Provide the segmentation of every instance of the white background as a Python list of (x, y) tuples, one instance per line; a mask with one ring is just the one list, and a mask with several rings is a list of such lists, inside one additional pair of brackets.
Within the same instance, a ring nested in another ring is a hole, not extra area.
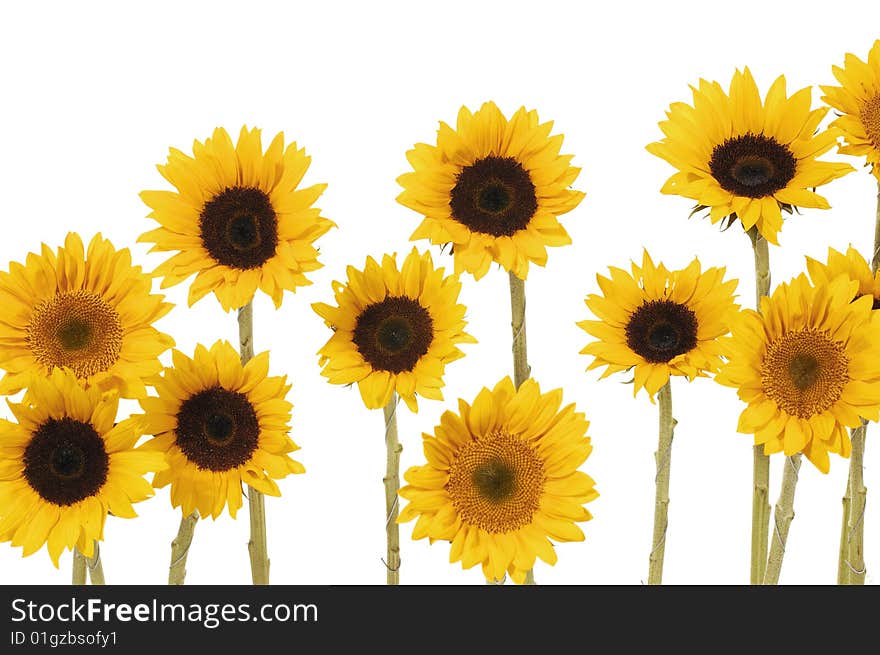
[[(273, 583), (384, 583), (383, 421), (381, 411), (366, 411), (356, 390), (330, 385), (320, 376), (315, 353), (330, 335), (309, 304), (332, 299), (330, 283), (370, 254), (410, 250), (408, 238), (421, 218), (395, 202), (398, 175), (409, 169), (404, 154), (416, 141), (433, 142), (438, 119), (453, 122), (459, 107), (494, 99), (507, 115), (523, 104), (555, 122), (582, 173), (575, 186), (588, 194), (581, 206), (562, 219), (575, 245), (551, 250), (547, 269), (533, 268), (527, 282), (529, 356), (543, 389), (559, 388), (590, 418), (594, 452), (583, 467), (597, 482), (601, 497), (589, 506), (596, 519), (584, 525), (587, 542), (559, 545), (559, 564), (535, 569), (540, 583), (639, 583), (646, 578), (652, 525), (656, 408), (617, 378), (599, 381), (578, 352), (589, 338), (574, 323), (588, 317), (582, 298), (597, 289), (595, 274), (640, 256), (643, 246), (670, 267), (684, 267), (695, 255), (740, 279), (740, 303), (752, 306), (754, 282), (750, 244), (738, 225), (724, 234), (706, 220), (686, 220), (691, 201), (658, 194), (672, 167), (644, 151), (671, 101), (690, 101), (688, 86), (703, 76), (727, 84), (735, 67), (749, 64), (763, 92), (778, 74), (786, 73), (790, 90), (834, 81), (830, 70), (849, 50), (864, 58), (878, 33), (880, 6), (873, 2), (729, 3), (458, 2), (284, 3), (279, 2), (5, 3), (0, 11), (0, 222), (0, 261), (21, 260), (43, 241), (57, 247), (70, 229), (88, 238), (99, 230), (150, 270), (163, 260), (134, 239), (154, 226), (137, 194), (143, 189), (168, 188), (155, 169), (172, 145), (186, 151), (220, 124), (236, 134), (243, 123), (263, 127), (267, 142), (280, 129), (314, 155), (305, 183), (330, 183), (318, 206), (340, 226), (320, 240), (324, 268), (313, 275), (314, 285), (287, 296), (279, 312), (263, 297), (256, 298), (256, 349), (271, 349), (273, 373), (292, 377), (293, 435), (308, 473), (281, 481), (282, 499), (267, 499)], [(751, 497), (751, 437), (734, 431), (741, 406), (734, 391), (704, 379), (689, 385), (679, 377), (674, 384), (675, 433), (665, 575), (667, 583), (747, 583)], [(422, 462), (420, 433), (432, 430), (441, 412), (511, 372), (507, 275), (495, 267), (479, 284), (466, 275), (462, 297), (477, 344), (447, 370), (446, 402), (423, 401), (418, 416), (400, 411), (404, 468)], [(828, 245), (844, 250), (850, 241), (869, 255), (873, 230), (875, 181), (853, 160), (859, 171), (820, 189), (834, 209), (808, 211), (787, 221), (771, 257), (774, 282), (801, 272), (805, 253), (823, 259)], [(834, 583), (847, 461), (834, 457), (827, 476), (804, 461), (782, 583)], [(140, 519), (107, 519), (104, 564), (109, 583), (164, 583), (177, 519), (166, 488), (138, 507)], [(247, 512), (199, 523), (190, 556), (188, 583), (248, 583)], [(158, 324), (189, 355), (197, 343), (238, 338), (234, 314), (225, 314), (212, 296), (187, 309), (185, 284), (167, 292), (178, 307)], [(483, 583), (481, 571), (448, 564), (449, 545), (410, 541), (411, 523), (402, 526), (403, 583)], [(870, 427), (864, 471), (869, 492), (865, 537), (869, 584), (880, 576), (880, 430)], [(70, 582), (70, 554), (56, 571), (44, 549), (25, 560), (7, 544), (0, 544), (0, 581), (5, 584)], [(775, 503), (783, 459), (773, 456), (771, 497)]]

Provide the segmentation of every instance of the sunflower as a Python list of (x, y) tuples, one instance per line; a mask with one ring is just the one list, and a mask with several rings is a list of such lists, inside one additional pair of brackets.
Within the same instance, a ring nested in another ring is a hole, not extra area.
[(761, 313), (745, 309), (734, 318), (724, 354), (728, 361), (716, 377), (718, 383), (737, 388), (739, 397), (748, 405), (739, 418), (738, 432), (754, 434), (755, 445), (763, 444), (766, 455), (782, 451), (788, 456), (802, 451), (823, 473), (829, 470), (829, 451), (848, 458), (851, 446), (846, 428), (859, 427), (862, 418), (873, 420), (880, 418), (880, 313), (871, 311), (872, 297), (865, 295), (853, 300), (858, 290), (858, 282), (842, 274), (827, 283), (812, 286), (803, 273), (790, 283), (780, 285), (770, 297), (761, 298)]
[(781, 211), (792, 212), (795, 207), (829, 208), (827, 200), (810, 189), (827, 183), (853, 170), (849, 164), (818, 161), (818, 157), (836, 144), (837, 130), (816, 131), (828, 108), (811, 110), (811, 87), (806, 87), (788, 98), (784, 75), (776, 79), (762, 104), (755, 81), (747, 67), (743, 72), (735, 71), (728, 95), (718, 83), (700, 79), (699, 88), (692, 88), (693, 106), (681, 102), (670, 105), (666, 120), (659, 124), (666, 138), (647, 146), (648, 151), (672, 164), (678, 171), (667, 180), (660, 191), (693, 199), (698, 203), (695, 211), (708, 208), (712, 223), (739, 219), (745, 231), (755, 226), (768, 242), (778, 244), (777, 235), (782, 225)]
[(156, 269), (156, 274), (164, 276), (162, 288), (176, 284), (197, 273), (189, 291), (190, 306), (212, 290), (226, 312), (249, 303), (258, 288), (270, 296), (277, 307), (282, 304), (283, 291), (310, 284), (305, 274), (321, 267), (313, 242), (335, 225), (312, 206), (327, 186), (322, 184), (296, 189), (310, 165), (310, 157), (294, 143), (285, 148), (283, 134), (279, 133), (263, 153), (260, 130), (243, 127), (235, 147), (225, 129), (219, 128), (203, 143), (195, 140), (192, 158), (172, 147), (167, 164), (157, 169), (178, 191), (143, 191), (140, 198), (153, 210), (149, 215), (162, 226), (142, 235), (138, 240), (156, 244), (150, 251), (179, 251)]
[(577, 325), (599, 340), (589, 344), (580, 352), (595, 357), (587, 370), (606, 365), (602, 378), (619, 371), (634, 369), (634, 394), (644, 387), (652, 398), (672, 375), (688, 376), (689, 381), (717, 370), (721, 363), (719, 338), (728, 332), (728, 318), (738, 307), (733, 301), (737, 280), (722, 281), (725, 268), (710, 268), (703, 272), (697, 258), (685, 269), (671, 272), (661, 264), (656, 266), (645, 250), (641, 267), (632, 262), (632, 274), (620, 268), (609, 267), (611, 278), (596, 275), (602, 295), (591, 294), (585, 301), (587, 306), (600, 320), (581, 321)]
[(468, 270), (478, 279), (485, 275), (493, 260), (522, 279), (526, 278), (530, 261), (543, 267), (547, 258), (546, 247), (567, 245), (572, 241), (556, 217), (575, 208), (585, 195), (569, 188), (581, 170), (570, 165), (572, 156), (559, 154), (563, 135), (550, 136), (553, 122), (539, 123), (537, 112), (520, 108), (508, 121), (493, 102), (487, 102), (474, 114), (464, 107), (459, 111), (456, 130), (441, 121), (436, 146), (420, 143), (406, 154), (415, 171), (399, 176), (398, 182), (404, 189), (397, 201), (426, 217), (412, 235), (411, 240), (427, 238), (434, 244), (453, 244), (456, 274)]
[(459, 412), (445, 411), (433, 435), (423, 434), (423, 446), (427, 464), (410, 468), (404, 475), (409, 484), (400, 490), (400, 496), (410, 501), (400, 514), (398, 523), (418, 518), (412, 537), (451, 542), (450, 562), (460, 561), (465, 569), (480, 563), (487, 580), (502, 580), (506, 572), (520, 585), (538, 557), (552, 566), (558, 557), (548, 537), (560, 542), (584, 540), (584, 534), (576, 524), (593, 518), (582, 505), (598, 497), (592, 478), (577, 470), (592, 451), (584, 414), (575, 411), (573, 403), (561, 409), (562, 389), (543, 394), (534, 379), (527, 379), (517, 391), (508, 376), (491, 389), (483, 388), (471, 406), (460, 399)]
[(443, 376), (446, 364), (463, 356), (456, 344), (477, 342), (464, 329), (465, 306), (457, 303), (461, 285), (457, 275), (444, 277), (444, 268), (434, 268), (430, 252), (420, 256), (415, 247), (398, 270), (396, 255), (384, 255), (381, 266), (370, 256), (362, 272), (351, 266), (347, 268), (348, 283), (333, 282), (337, 307), (315, 302), (312, 307), (335, 333), (319, 351), (322, 374), (333, 384), (350, 384), (357, 382), (364, 404), (372, 409), (385, 407), (395, 390), (413, 412), (417, 411), (416, 394), (432, 399), (442, 400)]
[(846, 54), (844, 68), (832, 67), (833, 73), (842, 86), (820, 86), (824, 94), (823, 101), (843, 114), (831, 123), (832, 127), (840, 129), (847, 145), (840, 148), (841, 153), (866, 157), (867, 165), (871, 165), (873, 174), (880, 180), (880, 40), (876, 40), (868, 55), (867, 62), (863, 62), (853, 54)]
[(143, 448), (164, 453), (170, 467), (156, 474), (152, 485), (158, 489), (171, 483), (171, 502), (187, 516), (197, 509), (202, 517), (218, 518), (227, 504), (233, 518), (242, 504), (242, 482), (267, 495), (280, 496), (280, 491), (275, 481), (292, 473), (305, 473), (304, 467), (289, 457), (298, 447), (288, 436), (291, 406), (285, 397), (290, 388), (285, 377), (268, 377), (269, 355), (261, 352), (242, 367), (238, 353), (228, 342), (218, 341), (209, 349), (198, 345), (192, 360), (176, 349), (172, 352), (173, 368), (167, 368), (156, 386), (158, 396), (141, 399), (145, 431), (157, 436), (144, 444)]
[(866, 296), (871, 297), (873, 310), (880, 308), (880, 273), (874, 274), (870, 266), (860, 253), (850, 246), (845, 255), (829, 247), (827, 263), (824, 264), (810, 257), (807, 257), (807, 268), (813, 284), (827, 284), (838, 276), (843, 275), (850, 279), (858, 282), (856, 296)]
[(67, 367), (88, 385), (96, 385), (103, 389), (118, 388), (122, 396), (131, 398), (146, 395), (144, 380), (162, 370), (158, 356), (174, 345), (173, 339), (150, 326), (174, 306), (163, 301), (164, 296), (151, 294), (152, 279), (131, 263), (129, 249), (117, 250), (99, 234), (92, 239), (86, 252), (79, 234), (69, 233), (63, 246), (54, 253), (44, 243), (41, 254), (29, 254), (25, 264), (11, 263), (8, 272), (0, 272), (0, 297), (4, 310), (0, 316), (0, 368), (8, 371), (0, 383), (0, 394), (16, 393), (29, 384), (30, 375), (46, 375), (54, 367)]
[(48, 377), (34, 377), (22, 404), (8, 403), (18, 423), (0, 419), (0, 539), (22, 547), (24, 556), (31, 555), (47, 543), (51, 559), (57, 568), (62, 551), (76, 547), (87, 557), (93, 556), (95, 541), (103, 539), (103, 527), (108, 513), (125, 518), (136, 517), (132, 504), (154, 495), (150, 485), (142, 476), (165, 466), (162, 456), (133, 447), (141, 435), (138, 423), (129, 419), (115, 423), (119, 398), (115, 392), (104, 393), (97, 387), (83, 388), (72, 371), (55, 368)]

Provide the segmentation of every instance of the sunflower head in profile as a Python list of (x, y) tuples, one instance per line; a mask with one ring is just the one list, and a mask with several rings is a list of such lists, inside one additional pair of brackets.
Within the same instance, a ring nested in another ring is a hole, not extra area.
[(571, 239), (556, 218), (575, 208), (585, 195), (570, 188), (581, 170), (570, 165), (572, 156), (559, 154), (563, 135), (550, 136), (552, 122), (539, 123), (537, 112), (521, 108), (508, 120), (494, 103), (486, 102), (475, 114), (462, 106), (455, 129), (441, 121), (436, 146), (420, 143), (406, 154), (414, 170), (399, 177), (398, 182), (405, 189), (398, 197), (399, 202), (425, 217), (410, 239), (429, 239), (431, 243), (441, 245), (452, 244), (456, 272), (468, 271), (478, 279), (485, 275), (493, 260), (522, 279), (526, 278), (530, 262), (543, 266), (547, 259), (546, 247), (568, 245)]
[(728, 332), (728, 318), (739, 307), (733, 302), (737, 280), (723, 281), (725, 268), (710, 268), (703, 272), (697, 258), (685, 269), (669, 272), (662, 263), (656, 266), (645, 250), (641, 267), (633, 261), (631, 271), (609, 266), (610, 277), (596, 276), (602, 293), (589, 295), (585, 301), (588, 308), (601, 320), (585, 320), (577, 324), (597, 340), (587, 345), (580, 353), (594, 356), (587, 370), (606, 365), (602, 378), (616, 372), (633, 369), (634, 394), (644, 387), (652, 399), (660, 388), (667, 383), (671, 375), (685, 376), (690, 380), (715, 372), (721, 364), (721, 346), (717, 340)]
[(322, 373), (331, 383), (347, 385), (357, 382), (364, 404), (371, 409), (384, 408), (395, 390), (412, 411), (417, 411), (417, 394), (426, 398), (441, 400), (445, 365), (463, 356), (456, 344), (475, 343), (475, 339), (464, 331), (466, 306), (457, 303), (461, 285), (457, 275), (444, 276), (444, 268), (434, 268), (430, 253), (420, 254), (414, 248), (398, 269), (395, 255), (384, 255), (381, 265), (369, 256), (363, 271), (347, 267), (347, 283), (333, 282), (336, 306), (316, 302), (312, 307), (335, 333), (319, 351)]
[(763, 103), (750, 70), (735, 71), (728, 95), (717, 82), (700, 81), (698, 87), (692, 88), (693, 105), (680, 102), (672, 104), (667, 112), (667, 119), (659, 124), (665, 138), (647, 146), (648, 151), (672, 164), (678, 171), (667, 180), (661, 191), (693, 199), (697, 204), (695, 212), (707, 209), (713, 223), (725, 220), (727, 226), (738, 218), (745, 231), (755, 227), (766, 240), (775, 244), (782, 225), (782, 210), (791, 213), (798, 207), (829, 209), (827, 200), (812, 190), (854, 170), (849, 164), (820, 161), (816, 159), (836, 145), (837, 130), (816, 131), (828, 108), (811, 110), (811, 87), (805, 88), (788, 97), (783, 75), (772, 84)]
[(806, 258), (807, 268), (810, 278), (814, 285), (828, 284), (838, 276), (843, 275), (851, 280), (857, 281), (856, 297), (866, 296), (871, 297), (873, 309), (880, 309), (880, 271), (876, 274), (872, 272), (871, 267), (858, 251), (850, 245), (845, 254), (829, 247), (827, 262), (823, 263), (810, 257)]
[(763, 445), (765, 455), (783, 451), (788, 456), (802, 452), (824, 473), (829, 471), (829, 452), (849, 457), (851, 446), (846, 427), (859, 427), (862, 419), (877, 420), (880, 415), (880, 313), (872, 311), (872, 296), (856, 297), (859, 283), (843, 275), (814, 287), (803, 273), (789, 283), (780, 285), (771, 296), (761, 299), (761, 313), (745, 309), (732, 320), (731, 336), (725, 343), (724, 352), (727, 362), (715, 378), (720, 384), (736, 388), (739, 396), (747, 405), (739, 419), (738, 432), (754, 435), (755, 445)]
[(876, 40), (865, 62), (852, 54), (846, 54), (844, 68), (832, 67), (834, 76), (842, 86), (820, 86), (825, 95), (821, 99), (841, 114), (830, 126), (841, 130), (846, 145), (839, 148), (841, 153), (866, 157), (866, 162), (871, 168), (874, 175), (880, 180), (880, 40)]
[(156, 274), (164, 276), (163, 289), (197, 274), (189, 290), (190, 306), (212, 290), (226, 312), (241, 307), (251, 301), (258, 288), (269, 295), (277, 307), (282, 303), (283, 291), (310, 284), (305, 274), (320, 267), (314, 242), (335, 225), (312, 206), (327, 186), (320, 184), (301, 189), (297, 188), (310, 164), (310, 157), (294, 143), (285, 148), (283, 134), (278, 134), (263, 153), (260, 130), (243, 128), (235, 146), (226, 130), (219, 128), (203, 143), (195, 140), (192, 157), (172, 147), (166, 164), (157, 166), (160, 172), (177, 191), (143, 191), (140, 198), (152, 209), (150, 216), (162, 226), (142, 235), (138, 240), (155, 244), (151, 251), (178, 251), (156, 269)]
[(129, 249), (117, 250), (98, 233), (85, 250), (80, 236), (71, 232), (55, 253), (44, 244), (40, 254), (30, 253), (24, 264), (11, 263), (8, 272), (0, 272), (0, 299), (4, 308), (0, 316), (0, 366), (7, 373), (0, 383), (0, 394), (15, 393), (28, 385), (31, 375), (47, 375), (54, 367), (68, 368), (86, 385), (96, 385), (105, 390), (116, 388), (123, 397), (133, 398), (146, 395), (144, 381), (163, 369), (158, 357), (175, 343), (171, 338), (152, 327), (152, 323), (170, 311), (172, 305), (163, 301), (164, 296), (151, 294), (152, 278), (132, 263)]
[(115, 392), (102, 392), (96, 385), (85, 389), (72, 371), (55, 368), (48, 377), (34, 377), (23, 403), (8, 403), (17, 422), (0, 420), (0, 539), (22, 547), (24, 557), (34, 553), (45, 544), (56, 568), (62, 551), (76, 547), (87, 557), (93, 556), (95, 541), (103, 539), (103, 528), (108, 513), (125, 518), (136, 516), (131, 504), (153, 496), (153, 490), (143, 475), (164, 468), (164, 459), (158, 454), (134, 448), (142, 433), (137, 422), (129, 419), (116, 423), (118, 397)]
[(142, 447), (163, 453), (170, 467), (156, 474), (152, 485), (158, 489), (171, 483), (171, 503), (187, 515), (198, 509), (201, 516), (217, 518), (227, 505), (232, 518), (242, 505), (242, 483), (268, 495), (281, 496), (275, 480), (293, 473), (304, 473), (304, 467), (288, 455), (299, 448), (288, 436), (292, 405), (285, 398), (290, 388), (285, 377), (268, 377), (269, 357), (267, 352), (261, 353), (242, 366), (238, 353), (228, 342), (218, 341), (209, 349), (198, 345), (192, 360), (176, 349), (172, 352), (173, 364), (155, 384), (158, 397), (149, 397), (139, 400), (146, 414), (139, 417), (143, 422), (145, 432), (156, 436)]
[(422, 435), (426, 465), (409, 468), (404, 477), (408, 483), (399, 494), (410, 503), (400, 512), (399, 523), (418, 518), (413, 530), (413, 539), (445, 540), (451, 543), (450, 562), (460, 561), (465, 569), (481, 564), (486, 580), (502, 580), (507, 573), (516, 583), (522, 583), (538, 557), (552, 566), (558, 560), (551, 539), (561, 542), (584, 540), (584, 535), (577, 523), (593, 518), (583, 505), (598, 497), (592, 478), (578, 470), (592, 450), (584, 414), (576, 412), (573, 404), (561, 408), (562, 389), (543, 394), (535, 380), (527, 379), (517, 391), (508, 377), (491, 389), (484, 388), (471, 405), (460, 399), (459, 412), (445, 411), (433, 435)]

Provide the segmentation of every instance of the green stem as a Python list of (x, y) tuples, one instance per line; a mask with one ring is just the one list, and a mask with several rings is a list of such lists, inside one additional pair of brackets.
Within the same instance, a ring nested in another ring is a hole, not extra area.
[(659, 435), (658, 448), (655, 454), (656, 469), (655, 482), (656, 488), (652, 548), (649, 558), (649, 568), (648, 585), (658, 585), (662, 583), (662, 577), (668, 521), (668, 516), (671, 452), (675, 423), (672, 413), (671, 383), (667, 382), (658, 392), (659, 414)]
[[(764, 578), (767, 559), (770, 515), (769, 490), (770, 469), (768, 456), (764, 454), (762, 445), (755, 445), (753, 449), (753, 486), (750, 584), (761, 584)], [(760, 234), (755, 226), (747, 231), (753, 245), (756, 286), (756, 310), (761, 311), (761, 298), (768, 295), (771, 282), (768, 243)]]
[(801, 454), (797, 453), (786, 458), (780, 495), (774, 511), (775, 532), (766, 567), (763, 581), (763, 585), (777, 585), (779, 581), (790, 525), (794, 517), (794, 502), (795, 492), (801, 460)]
[(93, 585), (105, 585), (106, 583), (100, 553), (99, 543), (96, 541), (94, 545), (94, 553), (92, 557), (86, 557), (85, 560), (90, 580)]
[(185, 580), (186, 572), (186, 564), (188, 555), (192, 542), (196, 525), (199, 518), (198, 510), (188, 515), (182, 515), (178, 532), (171, 545), (171, 563), (169, 567), (168, 585), (183, 585)]
[(398, 494), (400, 483), (399, 469), (402, 446), (399, 441), (396, 414), (398, 398), (396, 393), (392, 393), (391, 398), (384, 408), (386, 455), (386, 474), (383, 480), (385, 490), (386, 512), (386, 534), (387, 550), (385, 563), (387, 571), (386, 580), (387, 585), (399, 585), (399, 571), (401, 562), (399, 528), (397, 521), (399, 511)]
[[(269, 563), (267, 544), (265, 502), (262, 492), (248, 486), (248, 500), (250, 520), (250, 540), (248, 544), (252, 574), (253, 585), (269, 585)], [(253, 341), (253, 306), (251, 302), (239, 309), (238, 314), (240, 350), (240, 358), (243, 366), (254, 356)]]
[(86, 557), (75, 547), (73, 551), (72, 578), (72, 585), (86, 585)]

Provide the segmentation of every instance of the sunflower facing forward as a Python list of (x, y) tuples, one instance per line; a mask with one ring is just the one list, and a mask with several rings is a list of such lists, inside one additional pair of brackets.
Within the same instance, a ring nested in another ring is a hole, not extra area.
[(471, 406), (460, 399), (459, 412), (445, 411), (433, 435), (422, 435), (426, 465), (409, 468), (404, 477), (409, 484), (400, 490), (400, 496), (410, 501), (400, 514), (398, 523), (418, 518), (413, 530), (413, 539), (445, 540), (451, 543), (450, 562), (460, 561), (465, 569), (481, 563), (486, 580), (502, 580), (507, 572), (520, 585), (538, 557), (552, 566), (558, 559), (550, 538), (560, 542), (584, 540), (584, 532), (575, 524), (593, 518), (582, 505), (598, 497), (592, 478), (577, 470), (593, 450), (586, 432), (589, 424), (573, 404), (561, 408), (562, 390), (541, 394), (538, 383), (528, 378), (517, 391), (508, 377), (491, 389), (483, 388)]
[(754, 435), (755, 446), (763, 444), (766, 455), (782, 451), (788, 456), (802, 452), (824, 473), (829, 471), (829, 452), (849, 457), (851, 444), (846, 428), (859, 427), (862, 418), (876, 421), (880, 415), (880, 313), (872, 311), (872, 297), (866, 295), (855, 298), (859, 283), (841, 274), (827, 284), (811, 285), (804, 274), (789, 283), (780, 285), (770, 297), (761, 298), (761, 313), (745, 309), (735, 317), (731, 326), (732, 335), (725, 346), (726, 363), (716, 377), (717, 383), (737, 388), (739, 397), (748, 404), (740, 417), (738, 431)]
[(827, 263), (823, 263), (810, 257), (806, 257), (807, 269), (814, 285), (829, 283), (840, 275), (845, 275), (848, 279), (858, 281), (857, 296), (871, 296), (873, 309), (880, 309), (880, 271), (876, 275), (872, 272), (871, 267), (858, 251), (849, 246), (845, 255), (832, 248), (828, 248), (828, 256)]
[(836, 145), (837, 130), (816, 131), (828, 108), (811, 110), (811, 90), (808, 86), (788, 98), (784, 76), (780, 76), (770, 88), (763, 103), (750, 70), (734, 73), (728, 95), (717, 82), (699, 81), (699, 88), (693, 88), (693, 106), (682, 102), (671, 104), (666, 120), (659, 124), (666, 138), (647, 146), (648, 151), (678, 168), (661, 189), (662, 193), (679, 195), (696, 200), (698, 210), (707, 209), (712, 222), (739, 220), (746, 231), (755, 226), (767, 241), (777, 244), (777, 235), (782, 226), (782, 211), (792, 212), (795, 207), (830, 208), (826, 200), (812, 190), (854, 170), (849, 164), (818, 161), (818, 157)]
[(131, 504), (153, 496), (153, 490), (143, 475), (164, 468), (165, 464), (160, 454), (134, 448), (141, 434), (137, 421), (125, 420), (115, 424), (119, 397), (114, 392), (104, 393), (97, 387), (83, 388), (72, 371), (55, 368), (48, 378), (34, 377), (23, 404), (9, 403), (18, 423), (0, 420), (0, 539), (22, 547), (24, 557), (33, 554), (45, 543), (56, 568), (62, 551), (75, 547), (88, 558), (94, 555), (95, 541), (103, 539), (103, 529), (108, 512), (125, 519), (137, 516)]
[(384, 255), (381, 265), (368, 256), (363, 272), (351, 266), (347, 268), (348, 283), (333, 282), (337, 307), (322, 303), (313, 303), (313, 308), (335, 333), (319, 352), (323, 375), (332, 383), (345, 385), (357, 382), (363, 400), (368, 409), (384, 408), (395, 390), (412, 411), (417, 411), (417, 394), (426, 398), (441, 400), (445, 365), (463, 356), (456, 344), (475, 343), (475, 339), (464, 332), (466, 306), (456, 303), (462, 286), (456, 275), (444, 277), (444, 268), (434, 268), (430, 253), (420, 255), (414, 248), (399, 270), (395, 256)]
[(144, 379), (163, 370), (157, 357), (175, 344), (171, 338), (152, 327), (153, 322), (168, 313), (173, 306), (163, 301), (164, 296), (151, 294), (152, 278), (133, 265), (129, 249), (117, 250), (98, 233), (85, 251), (80, 236), (71, 232), (56, 254), (44, 244), (40, 254), (29, 254), (24, 265), (12, 262), (8, 272), (0, 272), (0, 298), (3, 308), (0, 318), (0, 367), (8, 371), (0, 384), (0, 394), (12, 394), (27, 386), (31, 374), (46, 375), (55, 367), (67, 367), (83, 382), (103, 389), (118, 388), (123, 397), (133, 398), (145, 395)]
[(258, 288), (270, 296), (277, 307), (282, 303), (283, 291), (310, 284), (305, 274), (321, 267), (313, 242), (335, 225), (312, 206), (326, 187), (324, 183), (297, 190), (311, 159), (293, 143), (285, 149), (283, 134), (278, 134), (263, 153), (260, 130), (243, 128), (236, 146), (224, 129), (219, 128), (203, 143), (195, 141), (192, 158), (176, 149), (171, 149), (167, 164), (158, 166), (160, 172), (178, 191), (143, 191), (140, 198), (153, 210), (150, 214), (162, 226), (142, 235), (138, 240), (154, 243), (152, 251), (179, 251), (156, 269), (156, 274), (164, 276), (163, 288), (179, 283), (197, 273), (189, 291), (189, 305), (213, 291), (226, 312), (249, 303)]
[(739, 307), (732, 301), (738, 280), (723, 281), (725, 268), (710, 268), (701, 273), (701, 264), (695, 259), (686, 269), (670, 272), (661, 264), (655, 265), (645, 250), (641, 267), (633, 261), (631, 274), (621, 268), (609, 267), (611, 278), (596, 275), (602, 295), (591, 294), (585, 301), (588, 307), (600, 320), (588, 320), (577, 323), (581, 328), (599, 340), (589, 344), (580, 352), (595, 357), (587, 370), (602, 366), (607, 366), (601, 377), (634, 368), (634, 394), (644, 387), (652, 398), (672, 375), (687, 376), (690, 380), (717, 370), (721, 363), (719, 338), (728, 332), (728, 317)]
[(280, 491), (274, 480), (305, 471), (303, 466), (289, 457), (298, 447), (288, 436), (291, 406), (285, 397), (290, 388), (285, 377), (268, 377), (269, 355), (261, 352), (242, 367), (238, 353), (226, 341), (218, 341), (209, 350), (199, 344), (192, 360), (177, 350), (173, 351), (173, 368), (168, 368), (156, 385), (157, 396), (139, 400), (146, 414), (142, 417), (145, 431), (157, 436), (142, 447), (165, 454), (169, 467), (156, 475), (152, 485), (159, 489), (171, 483), (171, 502), (187, 516), (197, 509), (202, 517), (218, 518), (227, 504), (233, 518), (242, 504), (242, 483), (247, 484), (265, 495), (280, 496)]
[(581, 170), (570, 165), (572, 156), (559, 154), (563, 135), (550, 136), (552, 122), (540, 123), (536, 112), (521, 108), (508, 120), (494, 103), (488, 101), (475, 113), (461, 107), (455, 130), (441, 121), (436, 146), (419, 143), (406, 156), (415, 171), (399, 176), (398, 182), (404, 189), (397, 201), (426, 217), (412, 235), (411, 240), (427, 238), (435, 245), (453, 244), (456, 272), (469, 271), (478, 279), (485, 275), (493, 260), (522, 279), (526, 278), (530, 261), (543, 267), (547, 258), (546, 247), (568, 245), (571, 239), (556, 217), (576, 208), (585, 194), (570, 188)]
[(842, 86), (820, 86), (824, 94), (822, 100), (843, 114), (830, 124), (840, 129), (847, 145), (840, 148), (841, 153), (866, 157), (867, 164), (871, 166), (873, 174), (880, 180), (880, 40), (876, 40), (865, 62), (852, 54), (846, 54), (844, 68), (833, 66), (833, 74)]

